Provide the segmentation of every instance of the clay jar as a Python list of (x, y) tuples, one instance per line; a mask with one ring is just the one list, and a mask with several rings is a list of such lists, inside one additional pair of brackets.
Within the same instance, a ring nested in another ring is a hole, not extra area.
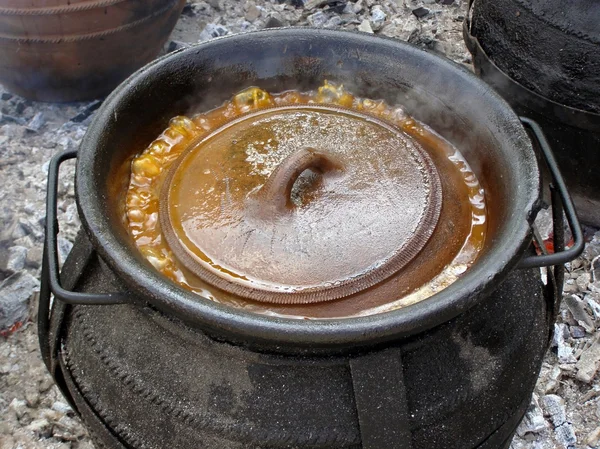
[(96, 98), (105, 95), (134, 71), (155, 57), (171, 32), (185, 3), (185, 0), (96, 0), (92, 1), (80, 0), (7, 0), (0, 6), (0, 82), (9, 90), (30, 99), (45, 101), (76, 101)]

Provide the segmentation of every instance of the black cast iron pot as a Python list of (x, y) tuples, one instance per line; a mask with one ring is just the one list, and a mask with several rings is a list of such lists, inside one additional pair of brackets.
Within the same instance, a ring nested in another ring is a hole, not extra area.
[(581, 0), (566, 8), (564, 1), (557, 0), (471, 0), (473, 14), (464, 21), (464, 36), (468, 49), (472, 54), (476, 73), (498, 91), (519, 114), (526, 115), (540, 124), (553, 150), (582, 221), (600, 227), (600, 178), (597, 173), (600, 162), (600, 26), (600, 4), (594, 0)]
[[(561, 265), (582, 251), (581, 232), (569, 197), (538, 127), (525, 119), (527, 126), (536, 131), (554, 177), (556, 212), (563, 203), (577, 244), (562, 253), (538, 256), (532, 252), (532, 223), (539, 206), (540, 172), (531, 143), (520, 119), (491, 88), (454, 63), (395, 40), (345, 32), (313, 29), (280, 29), (223, 38), (173, 53), (143, 68), (120, 86), (101, 106), (77, 153), (77, 198), (84, 229), (58, 279), (55, 200), (58, 165), (75, 153), (64, 153), (54, 158), (49, 170), (48, 223), (40, 308), (40, 342), (47, 365), (102, 447), (118, 448), (428, 448), (506, 448), (527, 406), (547, 344), (561, 283)], [(488, 244), (477, 262), (459, 281), (429, 299), (403, 309), (367, 317), (331, 320), (292, 320), (252, 314), (199, 297), (164, 279), (138, 254), (120, 219), (127, 175), (118, 171), (124, 160), (147, 145), (172, 117), (198, 107), (212, 108), (251, 84), (272, 91), (315, 88), (325, 79), (343, 83), (358, 95), (404, 105), (409, 113), (432, 127), (461, 150), (486, 190), (489, 217)], [(550, 266), (547, 285), (541, 282), (539, 266)], [(50, 290), (58, 298), (50, 312)], [(556, 235), (560, 236), (562, 220), (557, 220)]]

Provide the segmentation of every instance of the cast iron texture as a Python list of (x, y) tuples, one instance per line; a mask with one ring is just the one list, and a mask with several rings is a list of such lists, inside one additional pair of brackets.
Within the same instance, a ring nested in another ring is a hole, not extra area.
[(515, 80), (533, 91), (555, 102), (589, 112), (600, 113), (600, 17), (600, 3), (595, 0), (579, 0), (566, 6), (563, 0), (476, 0), (473, 7), (472, 22), (472, 34), (478, 37), (484, 50), (499, 68)]
[[(360, 410), (376, 409), (387, 402), (384, 412), (394, 413), (393, 399), (405, 397), (409, 420), (402, 434), (411, 446), (395, 441), (368, 446), (373, 448), (456, 449), (501, 449), (507, 446), (529, 402), (548, 340), (548, 316), (544, 290), (537, 269), (513, 271), (497, 289), (464, 314), (440, 326), (382, 347), (373, 347), (367, 352), (350, 347), (346, 353), (315, 356), (290, 356), (254, 350), (214, 339), (148, 307), (131, 305), (103, 306), (68, 306), (62, 331), (60, 359), (68, 391), (97, 443), (106, 448), (205, 448), (209, 449), (276, 448), (361, 448), (366, 426), (358, 423)], [(81, 235), (67, 263), (72, 268), (62, 280), (80, 291), (114, 290), (125, 291), (117, 276), (104, 266)], [(384, 386), (400, 375), (406, 392), (368, 387), (368, 400), (355, 383), (369, 374)]]
[(582, 0), (565, 9), (562, 1), (520, 0), (476, 0), (473, 5), (472, 21), (465, 20), (465, 40), (473, 56), (476, 73), (493, 87), (508, 101), (518, 114), (530, 117), (541, 125), (553, 149), (582, 221), (591, 225), (600, 225), (600, 178), (597, 171), (600, 166), (600, 26), (600, 3), (593, 0)]
[(76, 101), (97, 98), (105, 95), (134, 71), (156, 57), (174, 27), (185, 4), (185, 0), (105, 0), (73, 1), (67, 0), (39, 1), (5, 0), (0, 3), (0, 81), (9, 90), (30, 99), (45, 101)]
[[(409, 336), (444, 323), (475, 306), (503, 281), (516, 266), (531, 242), (530, 223), (537, 213), (540, 184), (539, 170), (531, 144), (518, 118), (510, 108), (491, 88), (467, 71), (448, 61), (396, 40), (355, 33), (317, 29), (278, 29), (222, 38), (173, 53), (150, 64), (125, 81), (101, 106), (82, 143), (78, 157), (76, 188), (80, 215), (93, 245), (113, 271), (140, 298), (170, 316), (179, 318), (195, 328), (227, 340), (289, 353), (317, 353), (322, 350), (362, 347)], [(489, 228), (486, 248), (475, 265), (459, 281), (425, 301), (394, 312), (344, 320), (289, 320), (257, 315), (206, 300), (165, 280), (139, 255), (122, 223), (124, 191), (128, 177), (127, 161), (149, 143), (174, 115), (216, 106), (241, 89), (253, 85), (272, 91), (315, 88), (325, 80), (343, 83), (359, 96), (387, 99), (391, 103), (404, 105), (408, 112), (459, 147), (485, 188), (489, 210)]]

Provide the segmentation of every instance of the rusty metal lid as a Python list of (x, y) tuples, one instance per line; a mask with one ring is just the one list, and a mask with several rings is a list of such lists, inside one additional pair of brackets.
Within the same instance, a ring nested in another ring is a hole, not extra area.
[(441, 184), (434, 164), (418, 143), (399, 129), (386, 122), (352, 110), (322, 105), (295, 105), (259, 110), (237, 118), (208, 135), (193, 141), (172, 166), (163, 186), (159, 213), (163, 233), (176, 258), (190, 271), (213, 286), (247, 299), (280, 304), (308, 304), (343, 298), (373, 286), (404, 268), (427, 243), (438, 221), (442, 200)]

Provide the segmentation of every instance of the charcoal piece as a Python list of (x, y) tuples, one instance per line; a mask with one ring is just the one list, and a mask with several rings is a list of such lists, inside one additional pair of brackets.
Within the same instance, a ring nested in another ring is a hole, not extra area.
[(590, 346), (582, 353), (580, 358), (576, 365), (577, 371), (576, 378), (582, 382), (591, 383), (600, 367), (600, 335), (598, 335)]
[(99, 108), (102, 103), (102, 100), (95, 100), (89, 104), (75, 116), (69, 121), (76, 123), (81, 123), (91, 115), (95, 110)]
[(29, 274), (25, 272), (18, 272), (3, 281), (0, 285), (0, 297), (2, 297), (2, 301), (0, 301), (0, 330), (6, 330), (16, 323), (25, 321), (28, 316), (28, 302), (34, 290), (38, 288), (39, 281)]
[(177, 41), (171, 41), (167, 49), (167, 53), (171, 53), (171, 52), (185, 48), (187, 48), (189, 45), (183, 42)]
[(265, 25), (265, 28), (274, 28), (281, 27), (284, 25), (283, 24), (280, 20), (275, 17), (270, 17), (267, 21)]
[(35, 115), (26, 126), (27, 131), (34, 132), (39, 132), (41, 128), (45, 125), (46, 121), (45, 117), (42, 111), (39, 112), (35, 114)]
[(412, 11), (413, 14), (418, 18), (422, 18), (426, 16), (430, 13), (430, 10), (426, 8), (422, 7), (420, 7), (413, 10)]
[(189, 17), (194, 17), (197, 15), (193, 5), (189, 4), (186, 4), (183, 9), (181, 15), (183, 15)]

